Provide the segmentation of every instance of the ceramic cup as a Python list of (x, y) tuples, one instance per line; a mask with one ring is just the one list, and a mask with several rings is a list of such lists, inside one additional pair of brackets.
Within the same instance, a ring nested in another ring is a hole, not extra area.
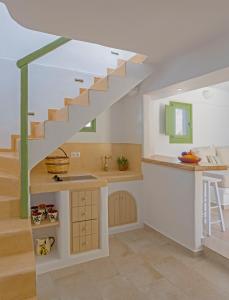
[(31, 209), (31, 214), (34, 212), (38, 211), (38, 206), (32, 206)]
[(41, 204), (39, 205), (38, 206), (38, 210), (42, 215), (42, 219), (43, 221), (46, 217), (46, 205), (45, 204)]
[(48, 213), (48, 217), (50, 222), (52, 223), (57, 221), (58, 217), (58, 211), (56, 210), (50, 210)]
[(34, 211), (32, 215), (32, 220), (33, 224), (38, 225), (42, 224), (41, 223), (42, 217), (42, 213), (38, 211)]
[(50, 210), (54, 210), (55, 205), (53, 204), (48, 204), (46, 205), (46, 209), (47, 215)]

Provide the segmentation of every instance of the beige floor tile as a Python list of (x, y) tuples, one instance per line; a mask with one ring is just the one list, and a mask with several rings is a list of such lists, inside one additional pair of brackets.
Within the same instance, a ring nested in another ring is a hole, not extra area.
[(84, 264), (82, 266), (84, 270), (84, 272), (93, 280), (95, 277), (96, 279), (97, 280), (103, 280), (109, 278), (111, 278), (119, 274), (119, 272), (118, 270), (110, 258), (105, 257), (105, 258), (98, 259)]
[(112, 236), (109, 241), (110, 251), (110, 257), (124, 257), (129, 255), (133, 253), (133, 251), (123, 242), (118, 239), (114, 236)]
[(165, 279), (161, 279), (159, 280), (153, 284), (148, 285), (142, 288), (142, 290), (150, 299), (163, 300), (191, 300), (188, 296), (184, 294), (185, 293), (169, 282), (169, 281)]
[(165, 259), (154, 267), (168, 280), (187, 295), (195, 299), (207, 300), (220, 299), (225, 299), (223, 293), (217, 290), (216, 286), (211, 283), (197, 272), (191, 268), (187, 267), (186, 265), (179, 261), (175, 258), (171, 257)]
[(147, 229), (141, 229), (114, 235), (110, 237), (110, 256), (105, 258), (59, 270), (38, 277), (38, 300), (152, 300), (229, 300), (229, 267), (213, 259), (209, 256), (194, 257), (182, 248), (155, 232)]
[(136, 288), (130, 281), (125, 278), (121, 276), (117, 276), (110, 279), (108, 280), (103, 282), (99, 287), (102, 297), (103, 300), (151, 300), (147, 295)]

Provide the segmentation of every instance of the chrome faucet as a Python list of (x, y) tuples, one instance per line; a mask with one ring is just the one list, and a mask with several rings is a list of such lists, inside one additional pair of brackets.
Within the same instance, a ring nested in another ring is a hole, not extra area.
[(110, 155), (106, 155), (104, 156), (103, 165), (103, 169), (104, 171), (108, 171), (109, 167), (108, 161), (112, 158)]

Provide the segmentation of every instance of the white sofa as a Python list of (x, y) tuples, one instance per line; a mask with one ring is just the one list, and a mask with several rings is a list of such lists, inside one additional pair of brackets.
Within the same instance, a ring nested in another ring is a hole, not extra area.
[(213, 164), (226, 165), (228, 168), (228, 170), (220, 171), (215, 171), (205, 172), (206, 176), (211, 176), (219, 178), (223, 181), (219, 184), (220, 188), (219, 187), (221, 198), (222, 204), (224, 208), (229, 208), (229, 146), (218, 147), (212, 146), (210, 147), (205, 147), (193, 148), (192, 151), (198, 155), (202, 160), (201, 161), (202, 164)]

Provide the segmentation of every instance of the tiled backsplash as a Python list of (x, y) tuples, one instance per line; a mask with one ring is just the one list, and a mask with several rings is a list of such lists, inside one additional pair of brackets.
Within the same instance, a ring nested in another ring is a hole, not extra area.
[[(69, 171), (85, 172), (86, 171), (101, 171), (103, 166), (102, 159), (105, 155), (109, 155), (113, 158), (109, 162), (109, 170), (118, 170), (117, 160), (118, 156), (122, 155), (126, 156), (129, 161), (129, 171), (140, 171), (141, 169), (142, 146), (139, 144), (108, 143), (107, 143), (65, 143), (62, 147), (70, 158), (71, 152), (80, 152), (80, 157), (71, 157), (70, 160), (70, 167)], [(46, 171), (45, 161), (41, 161), (33, 170), (36, 171)], [(62, 155), (62, 152), (58, 150), (49, 155)]]

